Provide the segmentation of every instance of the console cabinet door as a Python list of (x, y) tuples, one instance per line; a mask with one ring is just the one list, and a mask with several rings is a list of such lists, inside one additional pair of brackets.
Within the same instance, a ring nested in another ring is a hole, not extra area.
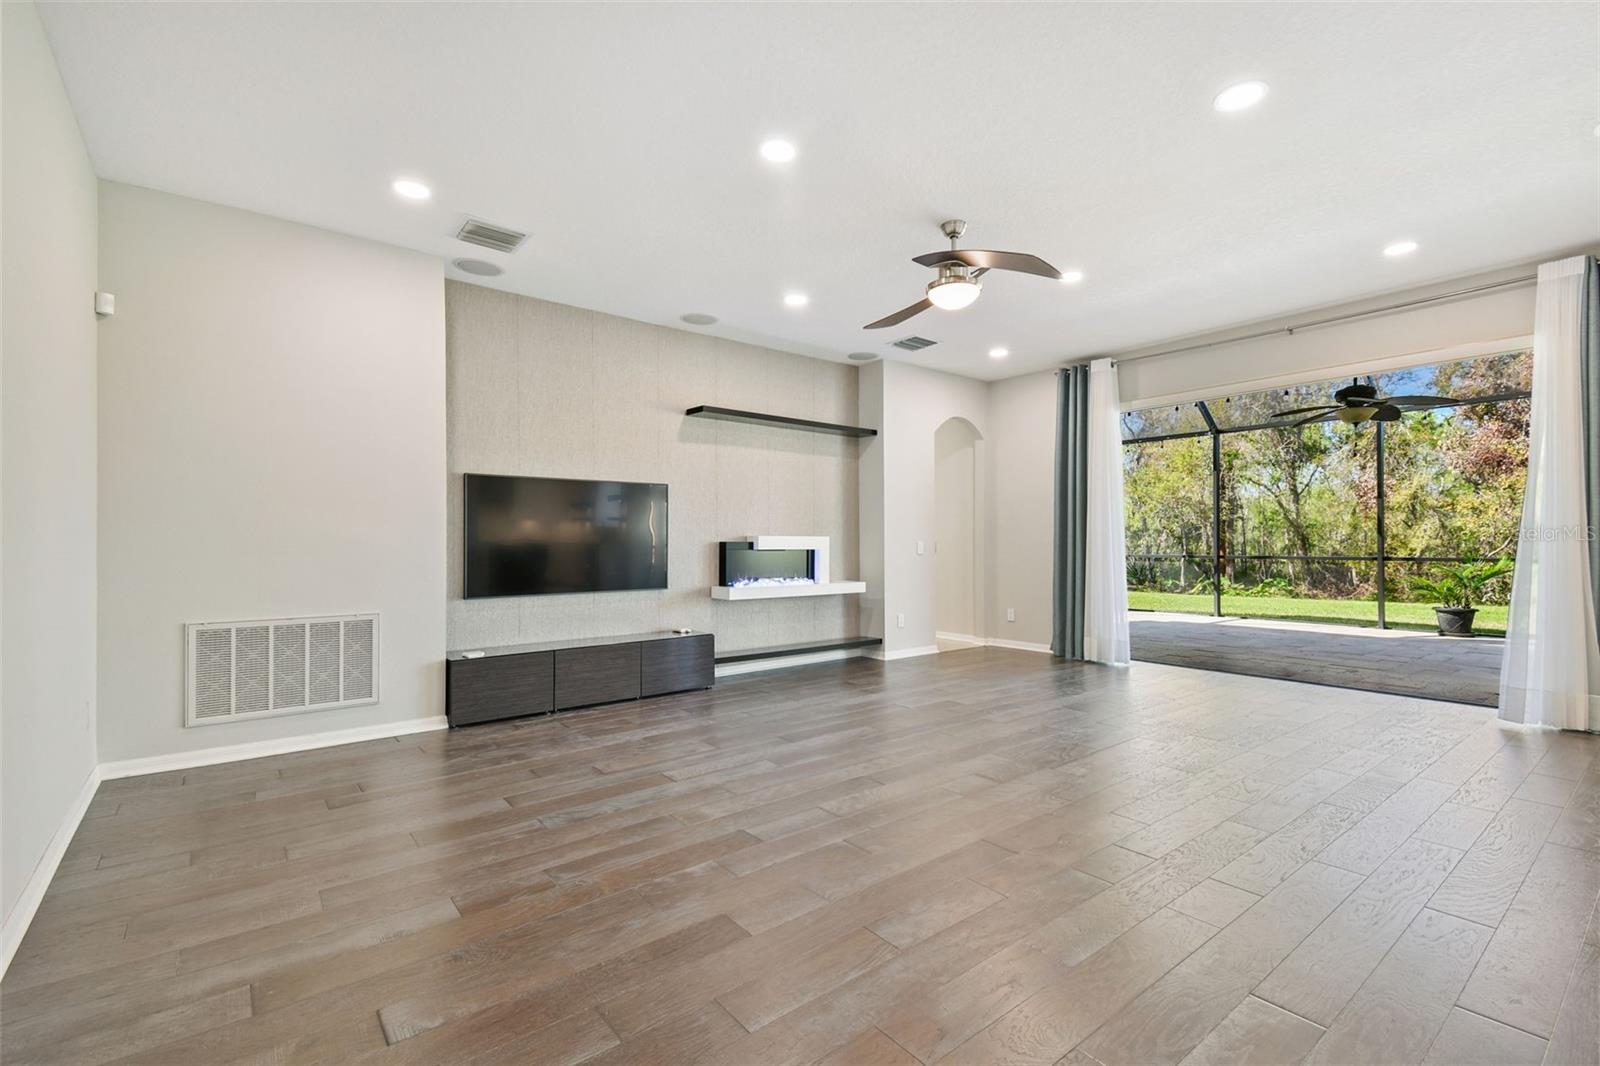
[(447, 708), (450, 723), (457, 726), (553, 711), (553, 654), (548, 652), (449, 661), (447, 665)]
[(562, 649), (555, 652), (555, 707), (561, 709), (640, 697), (640, 643), (629, 643), (583, 648)]
[(648, 696), (712, 687), (714, 680), (714, 637), (708, 633), (650, 641), (642, 644), (641, 695)]

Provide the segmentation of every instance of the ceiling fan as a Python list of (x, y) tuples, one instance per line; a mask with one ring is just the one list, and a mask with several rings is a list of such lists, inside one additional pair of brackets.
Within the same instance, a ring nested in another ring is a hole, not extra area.
[(1353, 378), (1352, 384), (1335, 391), (1333, 404), (1274, 412), (1270, 417), (1275, 419), (1301, 415), (1310, 415), (1283, 428), (1297, 428), (1310, 424), (1337, 420), (1349, 424), (1360, 424), (1368, 421), (1387, 422), (1398, 421), (1403, 412), (1457, 404), (1459, 400), (1450, 397), (1422, 395), (1379, 397), (1375, 387)]
[(953, 219), (942, 222), (940, 229), (950, 242), (950, 248), (914, 257), (913, 262), (938, 269), (938, 277), (927, 284), (925, 298), (901, 310), (867, 325), (864, 329), (876, 329), (896, 325), (932, 307), (948, 310), (959, 310), (971, 305), (982, 292), (978, 279), (991, 270), (1005, 270), (1026, 273), (1057, 280), (1063, 277), (1059, 271), (1041, 258), (1030, 254), (988, 250), (967, 250), (956, 247), (967, 225), (965, 220)]

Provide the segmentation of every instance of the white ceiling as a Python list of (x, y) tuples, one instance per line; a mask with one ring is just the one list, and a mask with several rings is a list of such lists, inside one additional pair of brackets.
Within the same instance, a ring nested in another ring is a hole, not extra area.
[[(49, 3), (40, 8), (97, 169), (104, 177), (250, 209), (437, 254), (495, 259), (508, 268), (496, 287), (672, 326), (687, 311), (719, 316), (710, 333), (834, 359), (862, 349), (985, 379), (1009, 376), (1083, 356), (1527, 260), (1600, 239), (1600, 30), (1591, 4), (769, 4), (727, 5)], [(918, 299), (930, 273), (909, 258), (942, 246), (936, 223), (953, 215), (971, 221), (965, 246), (1032, 252), (1089, 276), (1078, 288), (1019, 274), (989, 275), (981, 301), (965, 312), (929, 311), (898, 328), (864, 333), (861, 325)], [(529, 242), (510, 257), (452, 240), (464, 213), (529, 231)], [(1219, 115), (1209, 105), (1219, 89), (1246, 78), (1266, 80), (1272, 93), (1251, 112)], [(780, 168), (758, 159), (756, 146), (770, 134), (795, 140), (800, 158)], [(436, 193), (423, 207), (399, 201), (387, 187), (399, 175), (423, 178)], [(886, 342), (914, 331), (941, 343), (915, 356)], [(1380, 247), (1402, 237), (1422, 244), (1411, 258), (1386, 261)], [(801, 312), (781, 305), (789, 289), (811, 295)], [(1003, 363), (986, 358), (994, 344), (1013, 351)]]

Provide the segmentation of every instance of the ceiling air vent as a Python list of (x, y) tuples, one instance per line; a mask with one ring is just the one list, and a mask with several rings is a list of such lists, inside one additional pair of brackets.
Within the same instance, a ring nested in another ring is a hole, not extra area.
[(918, 351), (934, 345), (935, 341), (916, 335), (912, 335), (892, 342), (892, 346), (909, 351)]
[(476, 219), (468, 218), (456, 235), (458, 239), (476, 245), (507, 253), (514, 252), (526, 238), (527, 234)]

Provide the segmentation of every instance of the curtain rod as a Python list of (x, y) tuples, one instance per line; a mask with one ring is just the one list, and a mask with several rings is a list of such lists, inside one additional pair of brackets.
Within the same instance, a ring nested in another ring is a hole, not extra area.
[[(1387, 305), (1362, 311), (1337, 315), (1284, 327), (1280, 327), (1144, 354), (1119, 356), (1116, 361), (1132, 361), (1184, 353), (1279, 335), (1293, 335), (1297, 332), (1457, 298), (1497, 289), (1523, 285), (1536, 280), (1537, 274), (1527, 274), (1499, 281), (1486, 283), (1448, 292)], [(1073, 365), (1090, 361), (1081, 358), (1066, 365)]]

